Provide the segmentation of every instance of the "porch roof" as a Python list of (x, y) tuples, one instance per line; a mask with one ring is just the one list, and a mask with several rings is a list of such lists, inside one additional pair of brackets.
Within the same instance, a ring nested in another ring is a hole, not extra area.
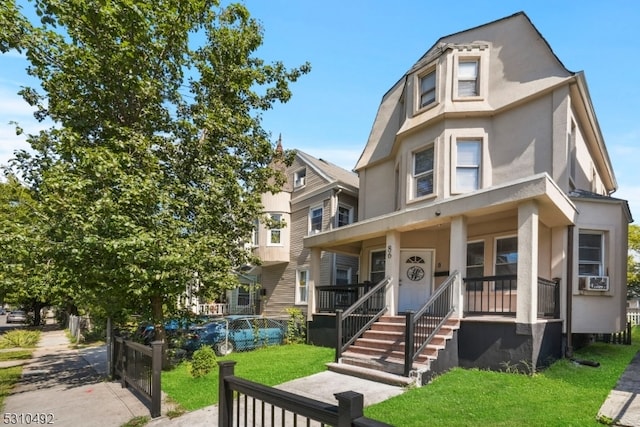
[(359, 254), (361, 241), (383, 236), (390, 231), (397, 231), (401, 232), (432, 227), (450, 223), (453, 218), (464, 215), (471, 222), (490, 215), (495, 216), (501, 213), (516, 209), (523, 202), (533, 200), (538, 201), (540, 221), (549, 227), (554, 227), (575, 224), (577, 215), (576, 206), (545, 172), (523, 179), (517, 180), (501, 185), (427, 204), (413, 207), (357, 222), (350, 225), (305, 237), (303, 241), (306, 248), (317, 248), (351, 254)]

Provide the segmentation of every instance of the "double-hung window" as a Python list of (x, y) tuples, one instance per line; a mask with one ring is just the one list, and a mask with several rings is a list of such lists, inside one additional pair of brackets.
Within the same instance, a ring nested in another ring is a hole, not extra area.
[(425, 107), (435, 102), (436, 98), (436, 73), (435, 68), (429, 72), (419, 77), (420, 96), (419, 109)]
[[(517, 237), (509, 237), (496, 239), (495, 262), (495, 276), (513, 275), (517, 275), (517, 264), (518, 260), (517, 243)], [(516, 290), (516, 280), (497, 280), (495, 283), (495, 290)]]
[(353, 221), (353, 208), (343, 205), (339, 205), (337, 215), (337, 227), (340, 227), (351, 224)]
[(318, 232), (322, 231), (323, 207), (310, 208), (309, 223), (309, 230), (310, 234), (318, 233)]
[(304, 168), (299, 170), (294, 173), (294, 188), (298, 188), (304, 186), (306, 182), (306, 169)]
[(466, 276), (467, 280), (466, 291), (483, 291), (483, 281), (473, 281), (472, 278), (480, 278), (484, 276), (484, 241), (478, 241), (476, 242), (471, 242), (467, 244), (467, 261)]
[(480, 189), (481, 141), (476, 139), (471, 140), (457, 140), (456, 145), (455, 187), (455, 192), (460, 193), (464, 193), (474, 191)]
[(462, 59), (458, 62), (457, 79), (457, 97), (472, 97), (479, 96), (478, 76), (479, 62), (477, 59)]
[(433, 194), (434, 190), (434, 148), (432, 147), (413, 153), (413, 179), (414, 197), (417, 198)]
[(604, 255), (603, 244), (603, 234), (595, 232), (581, 232), (579, 235), (579, 276), (602, 276), (604, 271), (603, 264)]
[(297, 270), (296, 280), (295, 301), (296, 304), (306, 304), (308, 301), (308, 274), (309, 276), (308, 270)]
[(370, 268), (370, 279), (374, 284), (382, 281), (385, 277), (385, 264), (386, 266), (385, 252), (383, 249), (378, 251), (372, 251), (370, 261), (371, 261)]
[(337, 266), (336, 269), (335, 280), (335, 284), (338, 285), (347, 285), (351, 283), (351, 268), (342, 266)]
[(282, 218), (282, 214), (271, 214), (270, 216), (271, 220), (271, 224), (269, 228), (269, 238), (268, 243), (271, 245), (279, 245), (283, 242), (281, 240)]

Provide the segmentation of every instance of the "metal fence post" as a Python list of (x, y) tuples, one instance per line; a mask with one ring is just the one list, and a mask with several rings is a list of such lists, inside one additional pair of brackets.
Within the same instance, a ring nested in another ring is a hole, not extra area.
[(342, 316), (343, 310), (339, 309), (336, 312), (336, 353), (335, 362), (338, 363), (342, 353), (342, 336), (343, 332), (342, 327)]
[(151, 341), (152, 351), (152, 368), (151, 391), (151, 416), (154, 418), (161, 416), (161, 376), (163, 352), (163, 341)]
[(338, 422), (337, 427), (351, 427), (353, 420), (362, 417), (363, 415), (364, 398), (362, 394), (352, 391), (343, 392), (334, 394), (335, 397), (338, 401)]
[(235, 361), (223, 361), (218, 362), (219, 368), (219, 384), (218, 407), (218, 423), (219, 427), (231, 427), (233, 424), (233, 391), (226, 384), (225, 378), (234, 375), (234, 367), (236, 363)]
[(405, 350), (404, 354), (405, 358), (404, 363), (404, 375), (408, 376), (412, 368), (413, 364), (414, 338), (414, 312), (410, 310), (405, 313)]

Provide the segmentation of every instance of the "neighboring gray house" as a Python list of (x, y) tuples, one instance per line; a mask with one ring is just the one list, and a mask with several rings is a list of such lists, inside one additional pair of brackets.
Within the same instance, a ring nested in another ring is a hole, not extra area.
[[(261, 265), (243, 270), (245, 276), (254, 277), (259, 288), (259, 302), (256, 313), (272, 317), (287, 317), (286, 308), (297, 307), (306, 315), (309, 301), (309, 249), (303, 248), (303, 239), (307, 236), (340, 228), (352, 224), (358, 218), (358, 176), (324, 160), (316, 158), (301, 151), (297, 151), (293, 163), (285, 171), (288, 180), (279, 194), (264, 194), (262, 200), (266, 215), (282, 223), (281, 227), (268, 226), (257, 222), (251, 249), (261, 261)], [(323, 285), (347, 285), (358, 281), (358, 256), (327, 252), (321, 254), (317, 269)], [(283, 149), (279, 141), (277, 149)], [(233, 305), (233, 296), (228, 303)]]
[[(332, 283), (324, 262), (328, 254), (349, 254), (360, 259), (359, 280), (382, 283), (378, 301), (372, 300), (348, 319), (354, 323), (368, 319), (338, 350), (341, 361), (391, 370), (393, 364), (408, 366), (406, 360), (413, 360), (412, 375), (422, 375), (446, 353), (447, 365), (501, 369), (505, 363), (543, 365), (572, 351), (574, 334), (611, 333), (625, 328), (627, 228), (632, 219), (626, 201), (612, 197), (618, 186), (583, 73), (568, 71), (523, 12), (441, 38), (384, 94), (367, 143), (355, 168), (359, 176), (358, 222), (345, 227), (323, 227), (321, 232), (304, 237), (303, 263), (308, 269), (310, 341), (330, 345), (335, 342), (336, 314), (327, 309), (318, 288)], [(424, 310), (423, 320), (437, 319), (436, 326), (416, 335), (404, 335), (405, 314)], [(448, 308), (442, 312), (430, 305), (436, 296)], [(409, 351), (406, 339), (423, 343)], [(293, 190), (292, 202), (300, 199)], [(344, 322), (342, 331), (353, 327)], [(393, 329), (396, 335), (380, 332)]]

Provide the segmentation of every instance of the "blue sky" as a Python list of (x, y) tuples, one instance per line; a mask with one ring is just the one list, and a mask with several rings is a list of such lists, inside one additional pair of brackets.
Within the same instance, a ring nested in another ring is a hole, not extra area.
[[(640, 2), (632, 0), (612, 1), (563, 1), (559, 0), (513, 1), (504, 0), (483, 2), (461, 0), (456, 2), (357, 0), (294, 1), (290, 0), (244, 0), (250, 11), (264, 25), (264, 44), (257, 54), (268, 61), (281, 60), (290, 68), (309, 61), (313, 71), (292, 85), (293, 95), (291, 101), (263, 114), (263, 124), (275, 141), (281, 133), (285, 148), (296, 148), (349, 169), (353, 168), (366, 142), (382, 96), (428, 48), (443, 36), (477, 26), (522, 11), (526, 13), (569, 71), (585, 71), (593, 103), (616, 175), (619, 189), (613, 196), (629, 200), (632, 212), (640, 218), (640, 182), (636, 179), (640, 153), (640, 81), (637, 75), (640, 68), (640, 58), (635, 49), (640, 36)], [(28, 107), (16, 94), (21, 85), (32, 84), (26, 77), (24, 59), (14, 54), (0, 55), (0, 164), (5, 164), (15, 148), (25, 146), (24, 137), (17, 137), (8, 121), (18, 121), (26, 131), (35, 132), (38, 128)]]

